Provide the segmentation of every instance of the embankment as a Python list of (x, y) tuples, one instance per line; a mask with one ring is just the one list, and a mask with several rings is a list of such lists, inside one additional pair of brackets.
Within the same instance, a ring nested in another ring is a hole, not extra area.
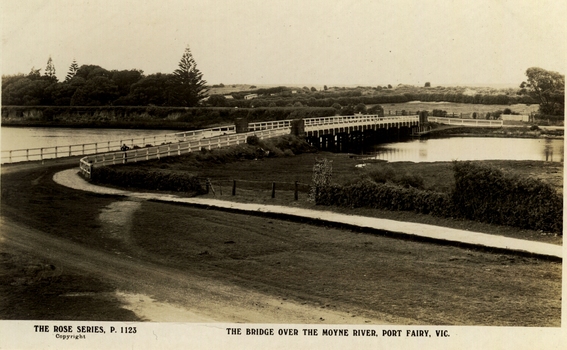
[(199, 129), (219, 125), (233, 124), (237, 119), (245, 119), (251, 122), (306, 118), (323, 117), (335, 115), (335, 108), (303, 107), (242, 108), (206, 107), (187, 108), (177, 107), (135, 106), (137, 107), (121, 106), (84, 107), (20, 106), (2, 106), (2, 126), (76, 127), (172, 129), (183, 130)]

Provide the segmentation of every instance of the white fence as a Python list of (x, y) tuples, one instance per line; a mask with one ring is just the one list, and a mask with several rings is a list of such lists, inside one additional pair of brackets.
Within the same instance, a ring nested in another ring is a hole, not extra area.
[(124, 151), (118, 151), (86, 156), (80, 160), (80, 168), (82, 173), (90, 179), (93, 166), (103, 166), (117, 164), (124, 164), (128, 162), (135, 162), (180, 155), (198, 151), (204, 148), (210, 150), (245, 143), (248, 136), (254, 135), (260, 138), (268, 138), (282, 135), (289, 134), (290, 128), (282, 128), (280, 129), (273, 129), (244, 133), (223, 135), (214, 137), (189, 141), (184, 141), (151, 147), (140, 148)]
[(124, 144), (130, 148), (152, 146), (171, 143), (190, 141), (221, 135), (228, 135), (237, 133), (234, 125), (220, 127), (166, 134), (157, 136), (151, 136), (116, 140), (101, 142), (70, 145), (16, 150), (2, 150), (2, 163), (10, 163), (20, 161), (27, 161), (51, 159), (55, 158), (95, 154), (103, 152), (119, 151)]
[(428, 121), (442, 124), (455, 125), (461, 125), (471, 127), (503, 127), (503, 120), (494, 120), (472, 119), (460, 119), (454, 118), (432, 117), (428, 117)]

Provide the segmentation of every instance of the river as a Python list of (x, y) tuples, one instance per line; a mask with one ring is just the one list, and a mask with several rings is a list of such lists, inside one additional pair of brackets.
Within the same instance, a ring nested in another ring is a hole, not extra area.
[(564, 162), (564, 139), (526, 138), (504, 138), (482, 137), (452, 137), (450, 138), (414, 140), (410, 141), (375, 145), (369, 153), (369, 158), (391, 161), (432, 162), (441, 161), (464, 160), (536, 160), (558, 162)]
[(154, 136), (179, 132), (180, 131), (167, 130), (127, 129), (84, 128), (60, 128), (56, 127), (52, 128), (30, 127), (0, 127), (1, 135), (1, 149), (6, 150), (29, 149), (92, 143), (135, 138), (147, 136)]
[[(426, 139), (375, 145), (368, 157), (390, 161), (435, 162), (435, 161), (504, 159), (509, 160), (538, 160), (560, 162), (564, 161), (564, 146), (563, 139), (494, 138), (469, 137), (453, 137), (441, 139)], [(11, 150), (60, 146), (108, 141), (166, 134), (178, 132), (173, 130), (117, 129), (73, 128), (4, 127), (1, 130), (1, 150)]]

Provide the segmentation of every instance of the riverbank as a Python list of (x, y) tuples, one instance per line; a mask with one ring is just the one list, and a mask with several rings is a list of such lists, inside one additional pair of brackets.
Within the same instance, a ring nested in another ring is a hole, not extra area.
[(432, 131), (424, 137), (436, 138), (459, 137), (484, 137), (507, 138), (556, 138), (560, 139), (564, 137), (564, 128), (560, 126), (541, 127), (530, 124), (516, 125), (518, 124), (505, 125), (501, 128), (488, 128), (466, 127), (462, 127), (442, 128), (440, 124), (432, 124)]
[(65, 107), (61, 106), (2, 106), (2, 126), (39, 127), (102, 128), (171, 129), (185, 131), (207, 128), (216, 126), (233, 125), (238, 119), (245, 119), (250, 122), (271, 121), (289, 119), (311, 118), (332, 116), (336, 115), (336, 109), (329, 107), (296, 107), (246, 108), (211, 107), (194, 107), (190, 108), (178, 107), (134, 106)]

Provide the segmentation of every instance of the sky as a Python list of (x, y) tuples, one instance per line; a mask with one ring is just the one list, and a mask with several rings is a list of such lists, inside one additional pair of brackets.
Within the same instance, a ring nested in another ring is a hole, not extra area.
[(535, 66), (565, 74), (567, 59), (567, 2), (563, 0), (485, 0), (467, 1), (445, 0), (216, 0), (47, 0), (2, 0), (2, 25), (1, 70), (3, 74), (28, 73), (32, 67), (45, 69), (48, 58), (52, 57), (59, 79), (63, 79), (74, 58), (78, 64), (94, 64), (109, 70), (140, 69), (146, 74), (174, 72), (185, 49), (188, 45), (199, 68), (208, 84), (232, 84), (334, 86), (357, 85), (371, 86), (393, 84), (423, 85), (427, 81), (433, 86), (444, 84), (463, 85), (519, 84), (525, 79), (525, 69)]

